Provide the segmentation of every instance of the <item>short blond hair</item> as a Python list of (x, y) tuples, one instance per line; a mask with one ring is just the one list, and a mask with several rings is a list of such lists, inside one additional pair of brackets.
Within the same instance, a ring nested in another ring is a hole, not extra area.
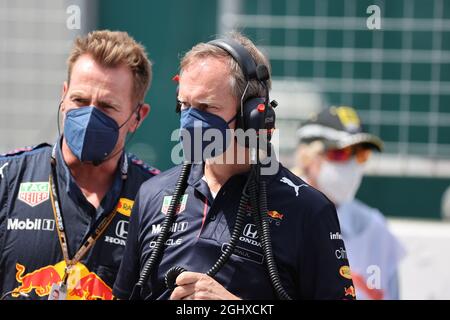
[[(244, 92), (247, 82), (247, 81), (240, 66), (228, 52), (221, 48), (208, 43), (199, 43), (186, 53), (182, 59), (180, 65), (180, 72), (199, 60), (209, 57), (228, 59), (229, 71), (231, 78), (231, 89), (234, 96), (239, 99)], [(231, 32), (225, 37), (232, 39), (240, 44), (249, 52), (256, 64), (263, 64), (267, 66), (270, 75), (271, 68), (270, 63), (266, 56), (259, 50), (251, 40), (240, 33), (235, 31)], [(251, 80), (243, 100), (245, 100), (250, 97), (265, 97), (265, 89), (257, 80)], [(267, 82), (268, 89), (272, 88), (270, 78)]]
[(142, 102), (151, 84), (152, 76), (152, 64), (148, 58), (145, 48), (125, 32), (104, 30), (90, 32), (88, 35), (76, 38), (69, 57), (67, 61), (68, 67), (68, 81), (69, 85), (73, 66), (80, 56), (87, 54), (94, 58), (96, 62), (105, 67), (113, 68), (122, 65), (126, 66), (131, 70), (133, 77), (133, 99), (135, 98), (140, 102)]

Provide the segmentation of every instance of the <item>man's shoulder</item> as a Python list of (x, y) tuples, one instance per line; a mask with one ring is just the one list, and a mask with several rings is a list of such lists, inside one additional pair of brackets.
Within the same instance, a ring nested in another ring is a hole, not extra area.
[(142, 184), (139, 190), (139, 196), (142, 208), (147, 208), (143, 211), (152, 211), (160, 205), (158, 198), (168, 194), (172, 194), (180, 174), (181, 170), (181, 165), (167, 170), (149, 179)]
[(167, 186), (172, 186), (174, 187), (177, 181), (180, 174), (182, 165), (178, 165), (176, 166), (171, 168), (167, 170), (160, 173), (151, 179), (147, 180), (142, 186), (143, 189), (154, 189), (155, 186), (160, 186), (158, 187), (163, 188)]
[[(4, 171), (17, 171), (19, 168), (35, 170), (35, 165), (40, 165), (44, 163), (43, 156), (48, 158), (48, 164), (50, 160), (49, 156), (51, 153), (51, 145), (46, 143), (42, 143), (37, 145), (13, 150), (9, 152), (0, 155), (0, 178), (4, 178)], [(26, 161), (22, 160), (26, 159)]]
[(51, 145), (46, 143), (42, 143), (35, 146), (18, 149), (0, 155), (0, 181), (5, 181), (12, 180), (7, 177), (25, 176), (35, 171), (40, 171), (45, 165), (50, 163)]
[(130, 167), (133, 168), (137, 170), (142, 174), (144, 174), (148, 176), (148, 177), (152, 177), (157, 175), (160, 174), (160, 170), (150, 165), (144, 161), (138, 158), (135, 154), (131, 153), (127, 153), (126, 155), (128, 159)]
[(1, 154), (0, 155), (0, 162), (11, 161), (17, 158), (20, 158), (27, 157), (47, 152), (51, 149), (51, 145), (47, 143), (44, 142), (33, 146), (15, 149), (11, 151)]

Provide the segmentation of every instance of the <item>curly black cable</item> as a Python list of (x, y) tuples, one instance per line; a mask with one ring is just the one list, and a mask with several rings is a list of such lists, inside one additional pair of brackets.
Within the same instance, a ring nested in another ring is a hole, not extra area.
[(165, 244), (170, 235), (170, 229), (176, 218), (176, 210), (179, 204), (181, 197), (185, 191), (187, 186), (187, 181), (192, 165), (191, 163), (185, 163), (182, 167), (167, 213), (165, 218), (162, 224), (161, 231), (157, 238), (155, 245), (141, 272), (139, 279), (134, 288), (130, 299), (139, 299), (141, 296), (142, 287), (147, 280), (154, 266), (161, 257), (163, 253), (164, 247)]
[(176, 287), (176, 280), (179, 275), (184, 272), (187, 271), (185, 268), (178, 266), (174, 266), (167, 271), (165, 275), (165, 281), (166, 287), (170, 290), (174, 290)]
[(250, 205), (251, 203), (250, 209), (251, 217), (252, 215), (254, 221), (257, 228), (257, 233), (258, 235), (262, 235), (262, 228), (261, 217), (259, 214), (258, 190), (257, 188), (258, 184), (254, 180), (253, 182), (249, 188), (250, 200)]
[(234, 251), (240, 236), (244, 223), (247, 206), (249, 202), (249, 195), (247, 191), (250, 183), (252, 180), (253, 173), (251, 172), (244, 187), (240, 200), (238, 211), (230, 240), (228, 246), (221, 255), (213, 266), (209, 270), (206, 274), (209, 276), (214, 277), (227, 261)]
[(267, 193), (265, 181), (261, 181), (259, 185), (259, 191), (257, 182), (253, 181), (249, 187), (251, 209), (250, 210), (255, 222), (260, 240), (270, 279), (273, 287), (279, 299), (290, 300), (290, 298), (286, 293), (281, 284), (278, 271), (274, 259), (270, 238), (270, 227), (268, 222), (267, 207)]
[(265, 180), (260, 182), (259, 199), (260, 219), (256, 220), (261, 224), (259, 229), (262, 231), (260, 238), (263, 252), (271, 281), (274, 288), (277, 294), (279, 299), (284, 300), (292, 300), (283, 287), (281, 282), (276, 264), (273, 253), (270, 236), (270, 228), (268, 220), (267, 197), (267, 192)]

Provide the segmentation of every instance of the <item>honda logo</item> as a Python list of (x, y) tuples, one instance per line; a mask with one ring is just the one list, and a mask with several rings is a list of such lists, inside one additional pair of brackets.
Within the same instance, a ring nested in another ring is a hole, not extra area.
[(118, 222), (116, 226), (116, 235), (121, 238), (124, 239), (128, 238), (127, 237), (128, 231), (128, 223), (130, 222), (123, 220), (122, 220)]
[(256, 239), (258, 238), (257, 229), (256, 225), (252, 224), (247, 224), (244, 229), (243, 235), (246, 237), (254, 239)]

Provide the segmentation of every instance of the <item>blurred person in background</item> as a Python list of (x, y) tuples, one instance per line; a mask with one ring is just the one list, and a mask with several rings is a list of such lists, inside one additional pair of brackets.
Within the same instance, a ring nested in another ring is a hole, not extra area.
[(44, 143), (0, 156), (0, 299), (28, 297), (32, 299), (112, 299), (112, 288), (122, 257), (127, 235), (128, 221), (137, 191), (142, 183), (159, 172), (125, 151), (128, 134), (133, 134), (149, 113), (150, 106), (143, 101), (150, 84), (152, 69), (144, 48), (126, 33), (106, 31), (93, 31), (86, 36), (76, 39), (68, 60), (68, 77), (63, 87), (59, 109), (64, 123), (63, 132), (53, 146)]
[(315, 115), (299, 128), (298, 133), (299, 144), (296, 151), (295, 160), (296, 167), (292, 171), (310, 184), (324, 193), (336, 206), (342, 233), (329, 236), (344, 239), (345, 247), (335, 252), (336, 259), (348, 258), (356, 291), (357, 299), (399, 299), (398, 265), (404, 254), (404, 248), (388, 229), (385, 218), (379, 210), (372, 208), (355, 198), (363, 176), (364, 165), (370, 157), (372, 150), (382, 152), (383, 142), (376, 136), (363, 132), (359, 117), (353, 108), (342, 106), (328, 108)]

